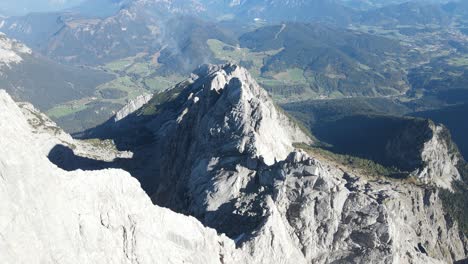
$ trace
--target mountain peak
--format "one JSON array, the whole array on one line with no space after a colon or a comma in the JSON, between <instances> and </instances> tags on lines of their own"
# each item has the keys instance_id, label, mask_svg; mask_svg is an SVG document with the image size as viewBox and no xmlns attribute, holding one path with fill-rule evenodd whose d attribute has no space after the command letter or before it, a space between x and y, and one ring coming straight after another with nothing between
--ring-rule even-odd
<instances>
[{"instance_id":1,"label":"mountain peak","mask_svg":"<svg viewBox=\"0 0 468 264\"><path fill-rule=\"evenodd\" d=\"M123 129L122 137L141 140L142 145L132 146L133 157L106 165L126 169L139 180L154 203L197 218L205 225L229 236L217 236L215 231L203 227L195 220L152 205L134 180L129 179L128 174L119 170L65 172L47 162L44 155L28 148L42 144L23 119L12 100L0 92L0 121L0 130L5 137L0 138L0 146L5 145L6 153L0 163L0 185L6 183L7 194L0 193L0 198L17 211L7 209L6 219L13 219L16 215L36 209L37 204L46 204L47 226L33 217L16 223L18 228L8 229L2 237L19 241L23 238L34 243L32 249L60 245L57 254L88 262L88 258L101 262L115 256L147 263L154 261L166 262L177 257L180 262L229 263L334 263L351 262L356 263L393 262L438 263L440 259L449 262L465 257L465 238L456 225L449 224L435 189L358 175L330 161L320 161L293 147L294 142L310 143L311 139L275 105L267 94L244 68L234 64L201 66L192 78L162 93L156 95L140 109L117 122L110 120L116 129ZM446 138L441 133L440 140L425 145L424 161L430 161ZM435 177L433 168L440 168L444 174L445 163L432 164L425 178ZM32 239L28 234L38 234L35 230L46 230L40 237ZM19 192L35 196L18 199ZM101 256L91 256L88 251L103 252ZM15 259L16 253L7 252L9 259ZM65 225L67 229L57 229L56 225ZM63 230L76 239L69 240ZM17 207L31 210L18 211ZM96 235L109 239L97 239ZM116 241L111 244L100 241ZM421 252L432 252L430 256Z\"/></svg>"},{"instance_id":2,"label":"mountain peak","mask_svg":"<svg viewBox=\"0 0 468 264\"><path fill-rule=\"evenodd\" d=\"M293 149L293 144L297 142L311 143L311 139L275 105L265 90L261 88L246 69L236 64L226 64L222 65L203 65L193 72L196 76L194 82L179 96L188 100L178 109L178 116L177 120L179 124L185 119L186 125L191 122L190 127L195 126L202 130L201 135L210 135L201 141L208 140L207 145L214 141L218 144L213 146L214 150L221 145L229 144L235 147L239 154L247 154L252 157L262 157L265 163L270 165L279 160L284 160Z\"/></svg>"}]
</instances>

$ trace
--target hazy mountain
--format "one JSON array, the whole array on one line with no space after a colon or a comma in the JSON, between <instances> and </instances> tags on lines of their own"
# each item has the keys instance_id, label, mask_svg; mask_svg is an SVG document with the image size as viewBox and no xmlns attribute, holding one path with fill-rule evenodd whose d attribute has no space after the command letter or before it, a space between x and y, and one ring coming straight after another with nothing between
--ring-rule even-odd
<instances>
[{"instance_id":1,"label":"hazy mountain","mask_svg":"<svg viewBox=\"0 0 468 264\"><path fill-rule=\"evenodd\" d=\"M466 17L468 14L468 3L465 1L451 1L443 6L444 10L452 14L457 16L461 16L465 18L466 21Z\"/></svg>"},{"instance_id":2,"label":"hazy mountain","mask_svg":"<svg viewBox=\"0 0 468 264\"><path fill-rule=\"evenodd\" d=\"M342 0L342 4L343 3L348 6L359 10L364 10L375 9L391 5L401 4L409 2L418 2L428 4L438 4L450 2L450 0L427 0L423 1L417 0L410 1L406 0Z\"/></svg>"},{"instance_id":3,"label":"hazy mountain","mask_svg":"<svg viewBox=\"0 0 468 264\"><path fill-rule=\"evenodd\" d=\"M404 3L395 5L391 5L363 13L359 22L370 25L414 25L437 25L441 26L449 24L452 18L450 13L445 11L442 5L433 4L429 4L425 2L406 2Z\"/></svg>"},{"instance_id":4,"label":"hazy mountain","mask_svg":"<svg viewBox=\"0 0 468 264\"><path fill-rule=\"evenodd\" d=\"M67 8L72 7L82 2L84 0L33 0L35 1L27 0L2 0L0 3L0 10L3 10L3 14L11 16L12 15L24 15L28 13L35 12L48 12L61 10Z\"/></svg>"},{"instance_id":5,"label":"hazy mountain","mask_svg":"<svg viewBox=\"0 0 468 264\"><path fill-rule=\"evenodd\" d=\"M353 10L343 5L338 0L295 0L289 1L267 0L233 1L202 0L208 11L222 18L228 18L233 15L236 19L263 20L270 23L273 22L275 23L283 21L321 21L333 23L345 24L349 22L354 14Z\"/></svg>"},{"instance_id":6,"label":"hazy mountain","mask_svg":"<svg viewBox=\"0 0 468 264\"><path fill-rule=\"evenodd\" d=\"M123 7L114 15L103 18L88 18L72 13L50 13L32 14L22 17L14 17L6 19L0 29L9 35L23 41L37 51L59 61L76 64L100 64L127 57L143 52L152 54L162 52L162 58L167 57L175 58L180 62L174 62L169 66L189 71L210 59L209 50L205 49L207 39L214 38L233 44L233 39L219 27L211 23L191 17L185 17L185 15L197 13L197 5L189 5L183 8L179 7L178 2L154 1L135 1L127 5L113 1L104 3Z\"/></svg>"},{"instance_id":7,"label":"hazy mountain","mask_svg":"<svg viewBox=\"0 0 468 264\"><path fill-rule=\"evenodd\" d=\"M97 86L112 79L112 76L103 72L81 67L75 67L62 65L33 53L28 47L21 43L10 39L4 35L0 35L0 83L1 87L9 92L15 99L32 102L38 107L44 111L58 104L87 96L92 95Z\"/></svg>"},{"instance_id":8,"label":"hazy mountain","mask_svg":"<svg viewBox=\"0 0 468 264\"><path fill-rule=\"evenodd\" d=\"M69 9L69 11L78 13L84 16L95 17L108 17L117 14L119 10L128 6L133 0L83 0L80 4L73 7Z\"/></svg>"}]
</instances>

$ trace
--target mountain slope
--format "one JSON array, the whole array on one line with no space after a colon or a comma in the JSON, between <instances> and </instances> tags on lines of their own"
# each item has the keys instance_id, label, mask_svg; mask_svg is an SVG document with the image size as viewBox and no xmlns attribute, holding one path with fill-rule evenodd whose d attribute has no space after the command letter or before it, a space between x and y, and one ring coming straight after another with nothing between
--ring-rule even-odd
<instances>
[{"instance_id":1,"label":"mountain slope","mask_svg":"<svg viewBox=\"0 0 468 264\"><path fill-rule=\"evenodd\" d=\"M416 168L402 179L397 180L366 173L364 168L352 169L328 156L311 151L308 146L293 144L301 142L309 143L313 141L279 110L273 104L266 94L242 67L229 64L220 66L205 66L195 72L193 78L165 92L158 94L138 111L115 123L113 119L104 126L88 132L88 136L111 136L120 148L130 148L134 153L133 162L119 164L138 178L155 203L197 217L200 221L235 240L237 247L251 253L253 263L269 263L276 260L285 263L371 263L375 262L386 263L402 262L431 263L449 262L465 258L465 235L458 232L458 225L449 225L439 195L439 188L451 188L451 183L461 179L456 167L459 160L441 134L442 127L428 124L429 136L423 138L423 149L410 148L410 152L421 157L423 166ZM294 147L302 146L308 153ZM402 146L395 144L395 150Z\"/></svg>"},{"instance_id":2,"label":"mountain slope","mask_svg":"<svg viewBox=\"0 0 468 264\"><path fill-rule=\"evenodd\" d=\"M48 161L42 150L45 135L35 133L11 98L2 90L0 94L0 147L2 151L0 166L0 236L0 253L3 263L51 263L59 261L63 263L184 263L233 263L234 244L223 236L218 236L214 230L205 228L195 219L176 214L166 209L153 206L137 182L126 172L119 170L105 170L90 172L77 171L69 172L61 170Z\"/></svg>"},{"instance_id":3,"label":"mountain slope","mask_svg":"<svg viewBox=\"0 0 468 264\"><path fill-rule=\"evenodd\" d=\"M316 24L287 23L277 26L267 26L245 34L240 37L241 46L257 51L280 50L280 52L265 59L262 71L262 76L281 76L295 68L306 82L300 87L306 90L301 98L307 96L307 92L320 96L329 97L352 96L373 96L397 94L404 92L409 88L406 78L406 74L403 70L406 66L400 59L396 59L394 54L407 54L411 56L410 49L393 40L362 33ZM288 89L278 88L276 92L273 87L268 87L274 92L280 93L282 97L287 96ZM417 56L411 59L417 61ZM297 93L301 92L299 88Z\"/></svg>"},{"instance_id":4,"label":"mountain slope","mask_svg":"<svg viewBox=\"0 0 468 264\"><path fill-rule=\"evenodd\" d=\"M109 16L91 17L83 13L64 12L60 13L46 13L32 14L21 17L13 17L5 19L2 23L0 29L9 35L24 42L33 49L58 61L76 64L97 65L132 56L146 52L149 58L160 52L166 52L177 55L177 59L181 61L186 57L196 62L186 64L174 62L176 66L186 71L190 71L197 66L204 63L203 59L197 52L205 51L204 55L210 55L209 49L203 49L207 39L213 38L232 43L233 39L220 28L212 23L196 19L197 14L201 11L195 2L177 1L156 1L108 2L96 3L112 9L116 4L119 8ZM82 9L87 7L87 3L83 3ZM193 31L197 34L185 34ZM81 12L79 7L76 12Z\"/></svg>"},{"instance_id":5,"label":"mountain slope","mask_svg":"<svg viewBox=\"0 0 468 264\"><path fill-rule=\"evenodd\" d=\"M342 24L350 23L355 11L343 5L340 1L330 0L297 0L289 1L267 0L233 1L227 1L205 0L201 3L204 3L208 11L220 16L230 14L234 14L235 19L243 20L247 19L251 20L258 19L275 23L283 21L293 21L304 22L319 21Z\"/></svg>"},{"instance_id":6,"label":"mountain slope","mask_svg":"<svg viewBox=\"0 0 468 264\"><path fill-rule=\"evenodd\" d=\"M373 25L384 25L388 26L405 25L440 25L438 26L448 25L451 21L451 14L445 11L442 5L422 2L410 2L386 6L379 9L371 10L366 12L361 15L360 22L364 24Z\"/></svg>"}]
</instances>

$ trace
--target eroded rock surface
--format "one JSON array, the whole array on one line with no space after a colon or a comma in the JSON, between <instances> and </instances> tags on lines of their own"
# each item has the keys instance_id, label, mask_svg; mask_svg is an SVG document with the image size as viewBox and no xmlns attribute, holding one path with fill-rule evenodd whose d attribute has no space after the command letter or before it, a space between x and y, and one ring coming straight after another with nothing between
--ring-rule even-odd
<instances>
[{"instance_id":1,"label":"eroded rock surface","mask_svg":"<svg viewBox=\"0 0 468 264\"><path fill-rule=\"evenodd\" d=\"M33 132L19 108L4 91L0 91L0 259L2 263L234 263L231 254L234 248L234 243L223 236L218 236L215 230L205 228L196 219L178 214L153 205L136 180L122 170L105 170L90 172L77 171L67 172L59 169L51 163L42 152L43 145L42 138Z\"/></svg>"},{"instance_id":2,"label":"eroded rock surface","mask_svg":"<svg viewBox=\"0 0 468 264\"><path fill-rule=\"evenodd\" d=\"M206 65L193 72L197 76L181 86L164 101L156 98L119 125L122 130L147 130L150 136L142 156L149 157L145 182L152 186L148 189L155 203L198 218L203 223L233 238L239 247L252 255L255 263L270 263L274 260L287 263L443 263L465 258L466 243L456 224L446 217L439 199L437 187L450 188L452 182L460 177L456 169L457 159L442 134L443 128L432 124L426 128L430 133L421 143L422 147L414 151L424 165L413 172L412 177L418 185L406 180L381 180L363 175L356 175L294 149L293 143L313 141L303 131L275 106L266 93L243 67L229 64L220 66Z\"/></svg>"},{"instance_id":3,"label":"eroded rock surface","mask_svg":"<svg viewBox=\"0 0 468 264\"><path fill-rule=\"evenodd\" d=\"M44 154L44 138L55 142L51 133L41 132L25 121L23 115L5 93L0 93L0 149L3 153L0 157L0 250L10 263L19 257L22 262L40 260L46 263L54 262L87 263L95 262L120 263L333 263L449 263L467 258L468 249L465 237L460 231L456 222L444 213L437 189L447 187L458 177L453 150L439 126L431 126L419 154L425 165L412 178L403 180L379 178L353 173L327 160L320 160L294 147L295 142L312 143L312 139L275 106L267 94L242 67L229 64L218 66L205 66L198 69L193 77L165 93L156 95L140 109L111 126L107 124L92 135L111 134L118 147L128 146L134 154L131 158L116 162L141 181L154 203L196 218L187 217L153 205L134 179L121 170L81 171L65 172L52 165ZM59 132L56 138L68 138Z\"/></svg>"},{"instance_id":4,"label":"eroded rock surface","mask_svg":"<svg viewBox=\"0 0 468 264\"><path fill-rule=\"evenodd\" d=\"M137 110L147 103L153 96L150 94L145 94L137 97L126 104L123 108L118 111L115 115L114 121L117 122L125 118L126 117L130 114Z\"/></svg>"}]
</instances>

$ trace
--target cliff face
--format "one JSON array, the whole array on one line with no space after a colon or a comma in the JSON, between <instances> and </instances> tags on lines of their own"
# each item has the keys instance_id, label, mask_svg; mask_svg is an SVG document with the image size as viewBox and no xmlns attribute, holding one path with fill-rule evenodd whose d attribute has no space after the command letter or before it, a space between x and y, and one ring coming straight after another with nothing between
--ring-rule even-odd
<instances>
[{"instance_id":1,"label":"cliff face","mask_svg":"<svg viewBox=\"0 0 468 264\"><path fill-rule=\"evenodd\" d=\"M190 81L180 86L170 95L156 97L135 114L122 122L119 127L129 126L129 130L146 129L151 136L144 156L151 156L148 160L147 182L152 182L151 194L154 203L197 217L203 223L233 238L239 247L252 255L255 263L269 263L274 260L281 260L285 263L322 263L347 262L362 263L371 262L392 263L396 262L435 263L457 260L465 257L465 237L459 234L457 225L446 219L435 187L450 188L452 181L459 179L456 156L448 143L443 138L443 128L428 122L423 128L408 136L416 137L419 143L406 156L417 160L411 176L418 185L398 180L381 180L365 175L356 175L331 163L318 160L301 151L294 150L293 143L313 141L276 107L266 93L243 68L235 65L201 66ZM408 148L403 142L389 148L395 150L394 156L404 155L396 150Z\"/></svg>"},{"instance_id":2,"label":"cliff face","mask_svg":"<svg viewBox=\"0 0 468 264\"><path fill-rule=\"evenodd\" d=\"M80 171L68 172L62 170L51 164L42 151L44 144L41 138L45 137L32 132L33 128L28 124L20 109L4 91L0 91L0 219L0 256L2 263L221 263L224 258L229 264L230 254L225 252L234 248L233 242L223 237L219 237L214 230L203 227L197 220L154 206L136 181L126 172L119 170L105 170L89 172Z\"/></svg>"},{"instance_id":3,"label":"cliff face","mask_svg":"<svg viewBox=\"0 0 468 264\"><path fill-rule=\"evenodd\" d=\"M387 143L386 152L388 159L392 160L402 168L410 172L410 177L426 185L430 185L451 190L453 181L461 180L460 174L457 169L457 166L460 161L460 156L459 152L451 140L447 129L441 125L437 125L429 120L418 120L418 121L407 125L397 133L395 137Z\"/></svg>"},{"instance_id":4,"label":"cliff face","mask_svg":"<svg viewBox=\"0 0 468 264\"><path fill-rule=\"evenodd\" d=\"M457 223L444 213L437 188L447 186L459 177L455 168L457 159L441 128L434 125L427 126L431 133L425 133L418 154L422 161L420 170L413 174L415 181L378 178L347 170L330 161L320 159L293 147L294 142L312 143L311 139L274 104L265 92L244 69L236 65L202 66L191 79L164 93L156 95L140 109L117 122L101 128L98 133L111 133L119 146L130 146L134 155L115 157L111 167L123 166L141 181L154 203L197 218L187 217L153 205L135 180L122 170L80 171L65 172L48 162L44 149L64 141L76 145L75 154L92 159L94 149L85 147L87 143L69 138L61 132L53 133L32 121L26 123L24 113L30 119L35 111L23 106L23 114L4 92L0 92L0 176L0 255L7 256L7 262L30 261L84 263L90 262L123 263L395 263L448 263L466 258L468 249L465 236L459 230ZM100 160L111 161L105 154Z\"/></svg>"},{"instance_id":5,"label":"cliff face","mask_svg":"<svg viewBox=\"0 0 468 264\"><path fill-rule=\"evenodd\" d=\"M431 122L429 125L433 135L431 139L424 143L424 146L421 152L421 159L424 165L417 171L413 172L413 175L425 184L432 184L438 187L448 189L452 189L452 184L454 181L461 180L461 176L457 169L457 165L460 161L460 155L457 149L456 149L448 136L449 132L445 127L436 125Z\"/></svg>"},{"instance_id":6,"label":"cliff face","mask_svg":"<svg viewBox=\"0 0 468 264\"><path fill-rule=\"evenodd\" d=\"M152 95L148 94L144 94L146 95L141 95L132 100L125 105L122 109L118 111L115 115L114 121L117 122L123 119L143 106L152 98Z\"/></svg>"}]
</instances>

